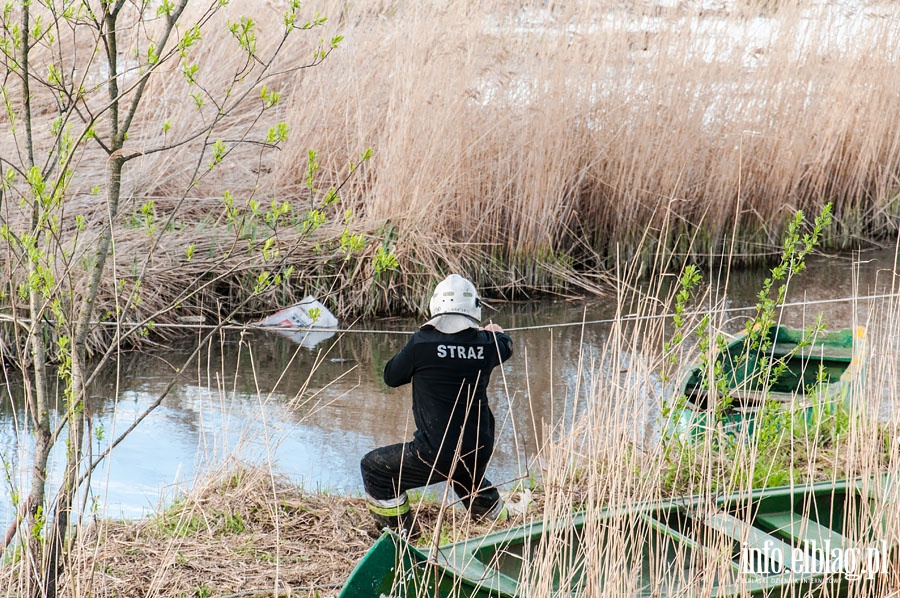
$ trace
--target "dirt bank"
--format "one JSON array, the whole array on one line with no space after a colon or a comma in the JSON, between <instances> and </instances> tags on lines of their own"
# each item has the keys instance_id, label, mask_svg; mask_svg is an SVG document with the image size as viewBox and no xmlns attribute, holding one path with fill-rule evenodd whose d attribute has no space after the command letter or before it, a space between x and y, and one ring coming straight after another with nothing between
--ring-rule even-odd
<instances>
[{"instance_id":1,"label":"dirt bank","mask_svg":"<svg viewBox=\"0 0 900 598\"><path fill-rule=\"evenodd\" d=\"M160 513L137 521L97 520L78 535L60 596L75 597L91 596L224 597L277 595L284 596L336 596L348 574L378 536L362 498L308 492L266 470L237 466L215 477ZM436 525L440 519L442 543L469 534L487 533L489 526L472 524L458 508L441 511L436 502L419 502L419 519L423 532L419 545L426 545L433 539ZM5 564L0 574L0 595L22 593L17 578L20 563Z\"/></svg>"}]
</instances>

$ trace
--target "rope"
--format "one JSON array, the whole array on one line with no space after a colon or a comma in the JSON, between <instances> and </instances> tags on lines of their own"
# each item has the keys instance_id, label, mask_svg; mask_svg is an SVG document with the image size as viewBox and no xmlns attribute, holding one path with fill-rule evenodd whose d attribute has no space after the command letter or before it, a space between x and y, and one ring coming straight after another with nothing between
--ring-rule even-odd
<instances>
[{"instance_id":1,"label":"rope","mask_svg":"<svg viewBox=\"0 0 900 598\"><path fill-rule=\"evenodd\" d=\"M263 326L255 323L241 324L234 323L216 324L186 323L155 323L151 324L138 322L106 322L94 322L98 325L131 328L145 326L156 328L202 330L214 329L244 331L254 330L287 332L346 333L395 335L411 335L411 330L391 330L356 328L324 328ZM673 313L642 315L627 315L616 318L610 318L504 328L505 332L512 332L617 323L655 320L674 317ZM900 292L880 294L784 303L777 306L783 308L885 299L900 298ZM698 310L682 312L681 316L700 316L711 312L722 313L738 313L756 310L756 305L750 306L724 308L717 310ZM20 323L30 323L30 319L24 318L16 319L7 314L0 314L0 321L16 321Z\"/></svg>"},{"instance_id":2,"label":"rope","mask_svg":"<svg viewBox=\"0 0 900 598\"><path fill-rule=\"evenodd\" d=\"M674 317L674 312L664 314L654 314L642 316L628 315L617 318L603 319L576 322L540 325L505 329L509 331L532 330L546 328L558 328L574 326L601 324L607 324L626 321L646 321ZM889 293L885 294L848 297L833 299L827 299L785 303L779 304L779 308L799 307L813 305L894 298L900 298L900 293ZM757 310L757 305L739 307L725 308L718 310L699 310L682 312L680 316L700 316L709 313L736 313Z\"/></svg>"}]
</instances>

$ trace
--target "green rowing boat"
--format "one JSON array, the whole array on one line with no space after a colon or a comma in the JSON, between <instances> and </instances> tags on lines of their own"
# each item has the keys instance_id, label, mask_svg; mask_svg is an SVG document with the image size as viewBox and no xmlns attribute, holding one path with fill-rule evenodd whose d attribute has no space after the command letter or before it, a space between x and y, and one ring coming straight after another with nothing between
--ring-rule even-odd
<instances>
[{"instance_id":1,"label":"green rowing boat","mask_svg":"<svg viewBox=\"0 0 900 598\"><path fill-rule=\"evenodd\" d=\"M885 543L882 519L892 480L886 477L760 490L721 497L689 497L602 509L591 515L575 513L562 520L535 522L432 549L420 549L387 530L351 573L342 590L340 598L397 598L428 597L521 598L540 595L557 596L629 595L634 596L844 596L873 590L897 551Z\"/></svg>"},{"instance_id":2,"label":"green rowing boat","mask_svg":"<svg viewBox=\"0 0 900 598\"><path fill-rule=\"evenodd\" d=\"M735 337L718 353L714 364L694 364L683 376L675 394L675 408L669 423L669 430L682 437L695 438L718 425L728 434L752 433L758 417L767 401L774 401L785 411L792 410L808 422L821 421L821 416L833 414L838 405L849 405L864 370L865 327L830 332L820 332L811 338L804 331L774 325L760 344L760 334L751 339L746 333ZM715 371L716 383L707 383L708 371Z\"/></svg>"}]
</instances>

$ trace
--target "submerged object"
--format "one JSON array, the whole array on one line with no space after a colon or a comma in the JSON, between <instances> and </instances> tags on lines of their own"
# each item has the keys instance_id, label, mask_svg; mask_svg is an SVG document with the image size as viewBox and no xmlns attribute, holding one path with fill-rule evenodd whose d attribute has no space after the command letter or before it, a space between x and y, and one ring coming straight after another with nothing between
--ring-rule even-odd
<instances>
[{"instance_id":1,"label":"submerged object","mask_svg":"<svg viewBox=\"0 0 900 598\"><path fill-rule=\"evenodd\" d=\"M307 296L299 302L270 315L259 322L259 326L273 329L273 331L307 348L311 348L335 335L338 324L337 318L318 300L311 296Z\"/></svg>"},{"instance_id":2,"label":"submerged object","mask_svg":"<svg viewBox=\"0 0 900 598\"><path fill-rule=\"evenodd\" d=\"M782 411L792 411L809 424L814 425L841 407L849 407L858 390L865 367L865 327L831 332L821 332L810 337L805 331L781 326L772 326L760 346L754 347L754 340L745 333L737 336L714 356L715 364L698 363L691 366L681 380L673 402L675 408L668 425L670 432L687 438L700 437L707 431L721 425L724 432L733 436L753 433L759 416L767 402L774 401ZM716 372L716 381L712 385L707 380L710 371Z\"/></svg>"},{"instance_id":3,"label":"submerged object","mask_svg":"<svg viewBox=\"0 0 900 598\"><path fill-rule=\"evenodd\" d=\"M885 476L751 491L724 496L687 497L603 508L589 515L583 512L550 521L540 521L434 548L418 548L388 529L350 573L339 598L398 598L427 597L523 598L539 591L557 597L604 595L655 596L843 596L876 588L897 550L885 542L884 504L896 491L892 477Z\"/></svg>"}]
</instances>

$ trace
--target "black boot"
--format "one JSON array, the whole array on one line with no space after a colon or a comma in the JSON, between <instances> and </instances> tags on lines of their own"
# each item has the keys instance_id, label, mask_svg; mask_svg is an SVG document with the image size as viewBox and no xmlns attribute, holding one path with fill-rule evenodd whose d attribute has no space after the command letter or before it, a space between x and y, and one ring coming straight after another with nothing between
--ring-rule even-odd
<instances>
[{"instance_id":1,"label":"black boot","mask_svg":"<svg viewBox=\"0 0 900 598\"><path fill-rule=\"evenodd\" d=\"M415 518L414 514L411 510L400 515L399 520L399 527L401 535L405 534L408 540L413 541L417 539L421 534L421 530Z\"/></svg>"},{"instance_id":2,"label":"black boot","mask_svg":"<svg viewBox=\"0 0 900 598\"><path fill-rule=\"evenodd\" d=\"M498 498L496 503L486 509L483 506L480 508L474 504L470 507L470 514L475 521L487 521L504 522L509 519L509 513L503 500Z\"/></svg>"},{"instance_id":3,"label":"black boot","mask_svg":"<svg viewBox=\"0 0 900 598\"><path fill-rule=\"evenodd\" d=\"M377 535L380 535L382 531L386 528L390 529L405 537L409 540L413 540L419 537L421 531L412 512L408 510L396 516L387 516L373 512L371 513L376 526Z\"/></svg>"}]
</instances>

